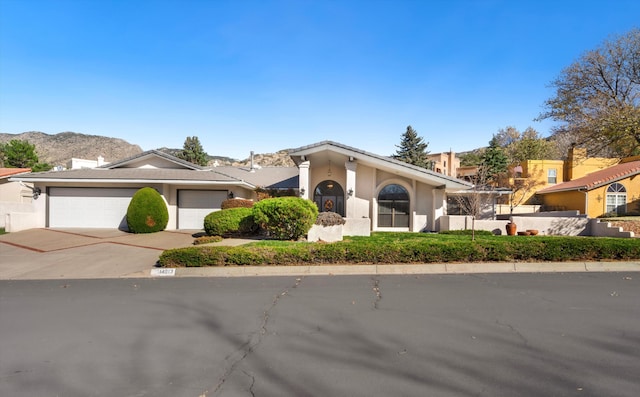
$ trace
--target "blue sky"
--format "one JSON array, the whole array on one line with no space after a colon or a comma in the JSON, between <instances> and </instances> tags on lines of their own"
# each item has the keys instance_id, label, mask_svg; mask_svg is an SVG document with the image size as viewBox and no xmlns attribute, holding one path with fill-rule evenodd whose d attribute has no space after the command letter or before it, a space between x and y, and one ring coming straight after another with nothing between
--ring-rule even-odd
<instances>
[{"instance_id":1,"label":"blue sky","mask_svg":"<svg viewBox=\"0 0 640 397\"><path fill-rule=\"evenodd\" d=\"M0 0L0 133L39 131L51 134L68 131L122 138L147 150L165 146L181 148L187 136L198 136L207 153L243 159L252 149L260 154L330 140L382 155L393 155L408 124L428 142L431 153L452 150L458 152L486 146L494 133L510 124L521 130L531 126L547 136L552 122L535 122L545 100L554 95L549 83L586 50L593 49L613 34L622 34L640 25L640 2L634 0L593 1L589 0L517 1L428 0L311 1L97 0L65 1Z\"/></svg>"}]
</instances>

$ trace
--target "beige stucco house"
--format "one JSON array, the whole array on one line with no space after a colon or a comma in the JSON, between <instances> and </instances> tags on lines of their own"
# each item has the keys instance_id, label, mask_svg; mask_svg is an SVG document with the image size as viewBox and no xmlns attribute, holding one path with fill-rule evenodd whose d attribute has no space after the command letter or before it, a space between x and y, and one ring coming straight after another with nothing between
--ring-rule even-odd
<instances>
[{"instance_id":1,"label":"beige stucco house","mask_svg":"<svg viewBox=\"0 0 640 397\"><path fill-rule=\"evenodd\" d=\"M288 150L297 167L221 167L203 168L162 152L153 150L96 168L21 174L11 180L32 184L40 193L28 213L17 213L10 215L16 228L6 227L10 231L27 228L45 227L58 228L126 228L125 216L129 201L137 190L147 186L155 188L165 200L170 214L167 229L201 229L205 215L220 208L222 202L230 197L256 199L256 188L288 190L315 202L320 210L337 212L346 219L344 235L366 235L373 230L417 231L438 230L440 217L446 213L446 193L469 189L471 185L458 179L331 141L324 142Z\"/></svg>"}]
</instances>

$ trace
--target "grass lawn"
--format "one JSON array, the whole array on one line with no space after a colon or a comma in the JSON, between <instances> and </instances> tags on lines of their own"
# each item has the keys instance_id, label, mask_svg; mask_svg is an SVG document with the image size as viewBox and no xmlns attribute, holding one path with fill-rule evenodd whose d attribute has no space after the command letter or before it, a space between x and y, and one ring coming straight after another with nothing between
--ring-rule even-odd
<instances>
[{"instance_id":1,"label":"grass lawn","mask_svg":"<svg viewBox=\"0 0 640 397\"><path fill-rule=\"evenodd\" d=\"M509 261L587 261L610 260L640 260L640 239L549 236L499 236L479 234L473 242L471 236L423 233L374 232L370 237L356 236L345 237L343 241L334 243L318 243L264 240L237 247L205 246L183 248L165 251L160 257L159 264L167 267L182 266L299 265L394 263L494 262Z\"/></svg>"}]
</instances>

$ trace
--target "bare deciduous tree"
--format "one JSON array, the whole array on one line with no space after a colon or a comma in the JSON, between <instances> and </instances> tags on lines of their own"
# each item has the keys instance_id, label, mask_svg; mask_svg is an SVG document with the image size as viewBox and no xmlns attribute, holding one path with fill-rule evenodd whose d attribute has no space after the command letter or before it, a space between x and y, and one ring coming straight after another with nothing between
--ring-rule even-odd
<instances>
[{"instance_id":1,"label":"bare deciduous tree","mask_svg":"<svg viewBox=\"0 0 640 397\"><path fill-rule=\"evenodd\" d=\"M556 134L568 134L573 138L573 142L588 149L591 155L608 155L612 153L620 157L640 154L640 29L636 28L624 35L615 37L606 41L599 47L584 54L575 62L565 69L550 85L556 89L556 95L545 102L546 111L540 115L538 119L552 119L562 124L554 129Z\"/></svg>"}]
</instances>

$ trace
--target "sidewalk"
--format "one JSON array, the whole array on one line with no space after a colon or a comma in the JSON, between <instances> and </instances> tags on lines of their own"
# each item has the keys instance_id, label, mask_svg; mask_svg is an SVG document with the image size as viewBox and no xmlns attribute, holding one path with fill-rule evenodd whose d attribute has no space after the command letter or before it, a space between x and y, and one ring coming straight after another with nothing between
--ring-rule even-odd
<instances>
[{"instance_id":1,"label":"sidewalk","mask_svg":"<svg viewBox=\"0 0 640 397\"><path fill-rule=\"evenodd\" d=\"M548 262L520 263L475 263L354 265L221 267L162 269L155 267L160 254L166 249L192 246L195 231L166 231L150 234L133 234L110 229L32 229L25 231L0 235L0 280L73 279L173 277L228 277L273 276L338 275L428 274L499 273L577 272L630 271L640 271L640 262L570 262L552 263ZM231 245L243 244L251 240L227 239L218 244Z\"/></svg>"}]
</instances>

